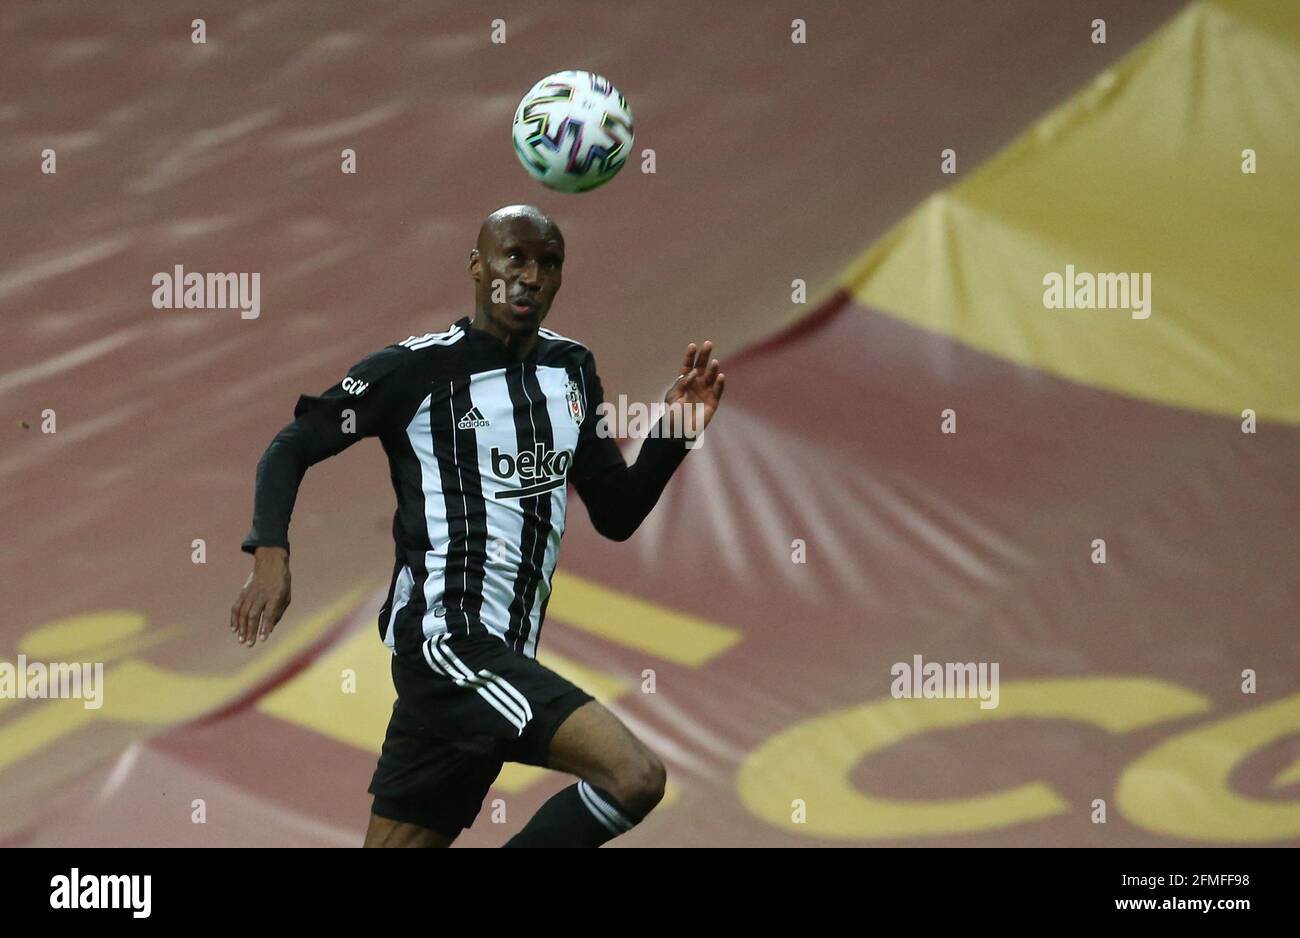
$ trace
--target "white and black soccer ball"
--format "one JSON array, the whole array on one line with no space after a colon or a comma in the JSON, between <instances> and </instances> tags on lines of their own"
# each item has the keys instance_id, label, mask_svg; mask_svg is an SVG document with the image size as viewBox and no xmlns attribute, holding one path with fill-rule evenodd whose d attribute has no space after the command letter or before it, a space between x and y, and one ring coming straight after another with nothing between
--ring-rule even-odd
<instances>
[{"instance_id":1,"label":"white and black soccer ball","mask_svg":"<svg viewBox=\"0 0 1300 938\"><path fill-rule=\"evenodd\" d=\"M626 100L609 80L589 72L570 70L551 75L538 82L525 94L516 111L512 131L514 149L521 163L530 175L549 188L566 193L584 192L601 186L614 177L626 162L631 152L634 138L632 112Z\"/></svg>"}]
</instances>

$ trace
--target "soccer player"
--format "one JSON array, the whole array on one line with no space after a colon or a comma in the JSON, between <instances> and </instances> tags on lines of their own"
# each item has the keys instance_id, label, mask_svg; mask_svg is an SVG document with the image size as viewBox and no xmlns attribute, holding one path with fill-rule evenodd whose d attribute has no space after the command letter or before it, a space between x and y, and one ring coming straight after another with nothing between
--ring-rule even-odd
<instances>
[{"instance_id":1,"label":"soccer player","mask_svg":"<svg viewBox=\"0 0 1300 938\"><path fill-rule=\"evenodd\" d=\"M483 221L468 269L475 284L475 313L441 332L415 336L366 357L320 397L299 397L292 422L277 434L258 464L253 525L242 549L255 555L253 571L231 610L230 628L247 647L268 638L290 601L288 523L306 469L368 435L379 437L387 454L398 505L393 526L397 560L378 622L381 638L392 651L392 676L398 694L370 791L374 798L365 846L447 846L472 823L505 760L541 766L578 776L579 781L548 800L507 846L599 846L640 822L664 796L663 763L607 709L535 659L566 517L567 483L574 484L598 533L621 542L636 530L718 407L725 383L709 342L688 345L679 375L666 395L667 413L629 468L611 434L597 431L603 392L591 352L580 343L541 327L561 285L565 241L555 223L538 209L519 205L502 208Z\"/></svg>"}]
</instances>

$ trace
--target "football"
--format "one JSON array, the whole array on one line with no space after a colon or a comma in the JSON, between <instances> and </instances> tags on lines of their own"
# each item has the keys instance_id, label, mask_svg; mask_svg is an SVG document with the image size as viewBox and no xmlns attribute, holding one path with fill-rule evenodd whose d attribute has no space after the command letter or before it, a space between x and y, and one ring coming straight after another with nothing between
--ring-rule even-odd
<instances>
[{"instance_id":1,"label":"football","mask_svg":"<svg viewBox=\"0 0 1300 938\"><path fill-rule=\"evenodd\" d=\"M512 130L514 149L525 170L542 184L558 192L573 193L588 191L604 184L616 175L629 158L634 138L632 112L626 100L607 78L584 71L570 70L556 73L540 80L524 95L516 110Z\"/></svg>"}]
</instances>

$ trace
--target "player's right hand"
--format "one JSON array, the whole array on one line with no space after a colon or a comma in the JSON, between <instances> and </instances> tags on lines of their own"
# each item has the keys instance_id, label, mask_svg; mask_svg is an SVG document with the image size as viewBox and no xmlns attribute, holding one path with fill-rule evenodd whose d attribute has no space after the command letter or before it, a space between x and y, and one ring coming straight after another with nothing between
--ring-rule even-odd
<instances>
[{"instance_id":1,"label":"player's right hand","mask_svg":"<svg viewBox=\"0 0 1300 938\"><path fill-rule=\"evenodd\" d=\"M266 641L291 602L291 578L288 562L288 552L282 548L261 547L256 550L254 568L231 609L231 629L240 643L252 647L258 639Z\"/></svg>"}]
</instances>

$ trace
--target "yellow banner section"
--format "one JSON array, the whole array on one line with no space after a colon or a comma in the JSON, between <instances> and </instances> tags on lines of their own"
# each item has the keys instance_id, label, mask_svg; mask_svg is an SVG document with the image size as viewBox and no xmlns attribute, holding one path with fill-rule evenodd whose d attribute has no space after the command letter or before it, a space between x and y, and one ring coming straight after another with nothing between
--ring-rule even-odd
<instances>
[{"instance_id":1,"label":"yellow banner section","mask_svg":"<svg viewBox=\"0 0 1300 938\"><path fill-rule=\"evenodd\" d=\"M701 667L741 641L742 636L737 630L637 598L577 576L556 572L553 579L553 592L548 616L570 626L618 644L646 652L658 658L688 667Z\"/></svg>"},{"instance_id":2,"label":"yellow banner section","mask_svg":"<svg viewBox=\"0 0 1300 938\"><path fill-rule=\"evenodd\" d=\"M74 733L108 723L137 725L141 739L153 731L203 717L238 698L288 665L357 606L367 591L360 585L291 628L281 624L272 641L236 670L221 674L171 670L132 656L160 640L176 635L175 629L161 629L151 636L144 615L128 610L86 613L48 624L20 639L20 653L96 657L104 666L102 706L89 710L79 698L16 702L17 715L0 725L0 774L39 751L67 742ZM225 636L224 622L209 626Z\"/></svg>"},{"instance_id":3,"label":"yellow banner section","mask_svg":"<svg viewBox=\"0 0 1300 938\"><path fill-rule=\"evenodd\" d=\"M970 175L928 200L848 269L843 282L856 301L987 353L1078 382L1150 401L1239 418L1249 408L1262 421L1300 422L1300 292L1296 274L1300 235L1300 169L1300 3L1223 1L1194 3L1143 44Z\"/></svg>"},{"instance_id":4,"label":"yellow banner section","mask_svg":"<svg viewBox=\"0 0 1300 938\"><path fill-rule=\"evenodd\" d=\"M867 793L851 783L850 773L860 761L922 734L1009 720L1028 719L1068 720L1097 726L1112 734L1128 733L1207 710L1209 703L1203 696L1163 681L1139 677L1095 677L1016 681L1002 684L999 707L983 710L975 700L886 698L818 716L786 729L750 754L740 770L736 786L748 810L771 825L804 836L846 840L909 838L992 830L1043 819L1068 812L1070 805L1046 781L1029 781L1004 790L958 798L927 801L893 799Z\"/></svg>"}]
</instances>

